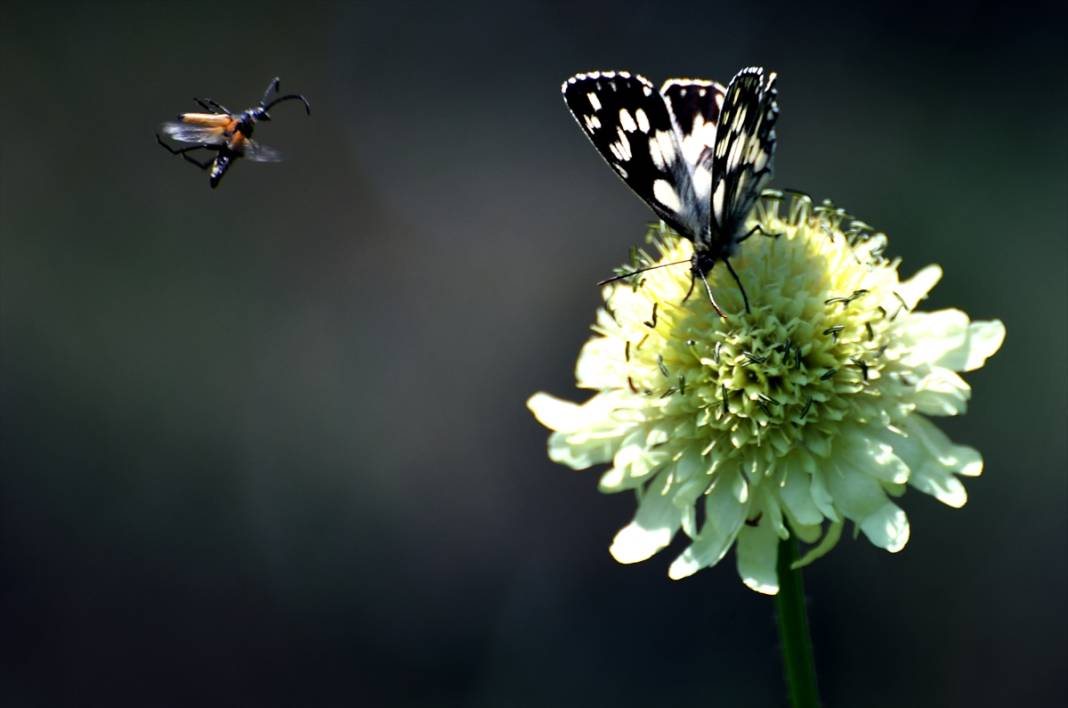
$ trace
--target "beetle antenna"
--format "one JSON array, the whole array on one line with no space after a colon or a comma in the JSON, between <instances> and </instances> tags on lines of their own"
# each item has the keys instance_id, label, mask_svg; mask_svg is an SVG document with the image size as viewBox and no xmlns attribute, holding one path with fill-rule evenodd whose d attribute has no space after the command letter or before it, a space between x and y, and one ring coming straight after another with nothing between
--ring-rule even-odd
<instances>
[{"instance_id":1,"label":"beetle antenna","mask_svg":"<svg viewBox=\"0 0 1068 708\"><path fill-rule=\"evenodd\" d=\"M691 262L687 259L674 262L654 265L642 268L626 273L615 276L598 282L597 285L600 286L624 279L640 273L659 268Z\"/></svg>"},{"instance_id":2,"label":"beetle antenna","mask_svg":"<svg viewBox=\"0 0 1068 708\"><path fill-rule=\"evenodd\" d=\"M272 92L276 93L279 89L280 85L280 78L276 76L268 85L264 93L260 103L262 105L266 102L268 97Z\"/></svg>"},{"instance_id":3,"label":"beetle antenna","mask_svg":"<svg viewBox=\"0 0 1068 708\"><path fill-rule=\"evenodd\" d=\"M268 110L277 104L289 100L298 100L303 103L307 113L309 116L311 112L310 105L306 99L302 95L294 94L289 94L275 99L269 103L263 106L264 110Z\"/></svg>"}]
</instances>

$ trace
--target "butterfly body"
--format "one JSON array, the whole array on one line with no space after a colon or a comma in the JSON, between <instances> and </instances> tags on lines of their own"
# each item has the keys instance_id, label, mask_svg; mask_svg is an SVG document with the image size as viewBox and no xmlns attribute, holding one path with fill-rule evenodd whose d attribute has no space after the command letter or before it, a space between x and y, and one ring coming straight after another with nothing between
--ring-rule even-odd
<instances>
[{"instance_id":1,"label":"butterfly body","mask_svg":"<svg viewBox=\"0 0 1068 708\"><path fill-rule=\"evenodd\" d=\"M562 85L565 102L587 137L614 171L668 226L695 244L690 269L704 280L714 307L719 311L705 277L719 261L725 262L735 277L728 260L747 236L746 220L771 173L775 144L774 126L778 115L774 73L765 75L763 69L752 67L740 71L726 88L716 82L697 79L670 79L658 90L645 77L625 72L593 72L574 75Z\"/></svg>"},{"instance_id":2,"label":"butterfly body","mask_svg":"<svg viewBox=\"0 0 1068 708\"><path fill-rule=\"evenodd\" d=\"M236 158L244 157L257 162L276 162L282 159L279 151L251 140L257 122L272 120L268 110L278 103L288 100L300 100L310 115L310 107L305 97L294 94L278 97L268 103L268 96L278 91L279 79L275 78L269 85L258 105L239 113L233 113L212 99L195 99L208 113L191 112L179 114L177 121L166 122L161 127L161 131L176 142L191 143L192 147L176 149L166 144L157 133L157 141L169 151L204 169L209 170L211 188L216 187ZM216 154L210 161L202 162L192 157L187 153L200 149L212 151Z\"/></svg>"}]
</instances>

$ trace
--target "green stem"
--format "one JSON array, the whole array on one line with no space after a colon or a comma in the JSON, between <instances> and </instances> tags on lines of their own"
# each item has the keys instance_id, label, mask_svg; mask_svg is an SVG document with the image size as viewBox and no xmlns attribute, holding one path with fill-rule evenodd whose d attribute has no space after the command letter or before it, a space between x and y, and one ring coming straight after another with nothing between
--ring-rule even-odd
<instances>
[{"instance_id":1,"label":"green stem","mask_svg":"<svg viewBox=\"0 0 1068 708\"><path fill-rule=\"evenodd\" d=\"M780 589L775 599L777 620L780 637L785 677L789 692L791 708L818 708L820 704L817 690L815 669L801 571L789 568L797 557L796 541L792 538L780 543L778 554L778 574Z\"/></svg>"}]
</instances>

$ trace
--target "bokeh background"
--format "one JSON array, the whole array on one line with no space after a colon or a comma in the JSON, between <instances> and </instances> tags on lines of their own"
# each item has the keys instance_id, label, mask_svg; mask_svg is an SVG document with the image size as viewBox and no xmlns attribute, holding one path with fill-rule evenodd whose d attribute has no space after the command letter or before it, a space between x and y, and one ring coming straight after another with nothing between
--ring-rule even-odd
<instances>
[{"instance_id":1,"label":"bokeh background","mask_svg":"<svg viewBox=\"0 0 1068 708\"><path fill-rule=\"evenodd\" d=\"M914 531L906 551L892 556L850 539L806 573L822 690L828 706L985 706L1062 704L1066 696L1068 565L1066 466L1068 206L1064 17L1053 3L886 4L837 9L794 3L217 3L4 3L0 157L0 323L2 327L0 515L0 700L5 706L142 705L590 706L785 705L771 601L742 587L732 559L679 584L665 578L674 548L637 567L615 565L606 546L633 511L633 497L597 494L595 473L575 473L548 462L543 431L524 407L536 389L576 398L572 369L599 298L595 286L642 236L649 214L599 160L559 100L558 84L576 70L629 67L658 81L676 74L728 79L739 67L756 62L778 71L781 107L776 183L832 199L888 233L906 274L937 261L947 274L925 307L959 306L976 318L1003 318L1009 334L1002 352L968 378L976 390L968 416L943 424L955 439L982 449L987 466L960 512L913 492L904 499ZM289 154L284 165L238 164L214 193L203 174L157 147L153 128L204 94L236 108L252 105L273 75L312 100L312 118L290 103L256 136Z\"/></svg>"}]
</instances>

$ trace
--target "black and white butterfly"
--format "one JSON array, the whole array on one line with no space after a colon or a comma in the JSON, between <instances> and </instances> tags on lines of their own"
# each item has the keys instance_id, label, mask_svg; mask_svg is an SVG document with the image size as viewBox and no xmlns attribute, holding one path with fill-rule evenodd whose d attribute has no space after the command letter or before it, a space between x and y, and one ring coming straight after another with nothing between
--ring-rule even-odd
<instances>
[{"instance_id":1,"label":"black and white butterfly","mask_svg":"<svg viewBox=\"0 0 1068 708\"><path fill-rule=\"evenodd\" d=\"M563 98L578 123L605 160L669 227L695 244L691 267L693 276L701 278L717 313L724 314L716 303L705 275L722 260L740 286L747 313L750 307L743 286L728 260L742 241L758 229L746 231L745 223L771 173L776 140L774 126L778 116L774 73L765 74L763 68L751 67L738 71L726 89L716 82L692 79L669 79L658 92L646 78L625 72L594 72L577 74L562 84Z\"/></svg>"}]
</instances>

